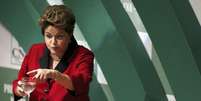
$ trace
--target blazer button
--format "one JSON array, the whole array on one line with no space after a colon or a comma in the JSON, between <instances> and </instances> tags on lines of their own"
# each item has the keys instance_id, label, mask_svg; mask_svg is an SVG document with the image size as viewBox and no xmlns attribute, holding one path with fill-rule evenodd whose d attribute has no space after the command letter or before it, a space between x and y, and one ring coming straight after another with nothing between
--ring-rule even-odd
<instances>
[{"instance_id":1,"label":"blazer button","mask_svg":"<svg viewBox=\"0 0 201 101\"><path fill-rule=\"evenodd\" d=\"M48 93L49 91L49 89L47 87L45 90L44 88L44 93Z\"/></svg>"}]
</instances>

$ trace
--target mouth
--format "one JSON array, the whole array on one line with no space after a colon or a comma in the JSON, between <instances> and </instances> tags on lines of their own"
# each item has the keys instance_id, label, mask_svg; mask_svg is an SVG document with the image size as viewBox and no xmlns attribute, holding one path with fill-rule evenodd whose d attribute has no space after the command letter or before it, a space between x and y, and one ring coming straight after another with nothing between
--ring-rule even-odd
<instances>
[{"instance_id":1,"label":"mouth","mask_svg":"<svg viewBox=\"0 0 201 101\"><path fill-rule=\"evenodd\" d=\"M51 47L51 49L55 50L59 48L60 47Z\"/></svg>"}]
</instances>

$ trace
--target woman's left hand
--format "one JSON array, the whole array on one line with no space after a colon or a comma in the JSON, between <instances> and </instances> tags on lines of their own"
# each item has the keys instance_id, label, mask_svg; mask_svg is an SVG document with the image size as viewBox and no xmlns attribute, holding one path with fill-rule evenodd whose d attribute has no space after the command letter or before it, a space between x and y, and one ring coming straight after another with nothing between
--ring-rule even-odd
<instances>
[{"instance_id":1,"label":"woman's left hand","mask_svg":"<svg viewBox=\"0 0 201 101\"><path fill-rule=\"evenodd\" d=\"M45 81L49 78L53 78L54 74L54 72L57 70L47 69L37 69L27 72L28 75L33 74L33 76L34 74L33 79L37 79L36 80L41 82Z\"/></svg>"}]
</instances>

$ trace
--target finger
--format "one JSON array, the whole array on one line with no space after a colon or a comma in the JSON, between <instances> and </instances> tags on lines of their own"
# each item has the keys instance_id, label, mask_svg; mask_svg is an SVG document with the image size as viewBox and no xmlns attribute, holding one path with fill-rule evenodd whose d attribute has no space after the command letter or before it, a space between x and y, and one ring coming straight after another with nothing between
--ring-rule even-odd
<instances>
[{"instance_id":1,"label":"finger","mask_svg":"<svg viewBox=\"0 0 201 101\"><path fill-rule=\"evenodd\" d=\"M25 96L26 94L23 89L19 86L17 86L18 91L17 91L20 95L21 96Z\"/></svg>"},{"instance_id":2,"label":"finger","mask_svg":"<svg viewBox=\"0 0 201 101\"><path fill-rule=\"evenodd\" d=\"M43 78L43 80L46 80L47 79L47 75L44 75Z\"/></svg>"},{"instance_id":3,"label":"finger","mask_svg":"<svg viewBox=\"0 0 201 101\"><path fill-rule=\"evenodd\" d=\"M35 73L39 72L38 71L37 69L35 70L33 70L26 73L28 75Z\"/></svg>"},{"instance_id":4,"label":"finger","mask_svg":"<svg viewBox=\"0 0 201 101\"><path fill-rule=\"evenodd\" d=\"M18 88L19 92L23 93L24 91L21 86L18 86Z\"/></svg>"},{"instance_id":5,"label":"finger","mask_svg":"<svg viewBox=\"0 0 201 101\"><path fill-rule=\"evenodd\" d=\"M38 79L40 74L38 73L32 78L34 79Z\"/></svg>"},{"instance_id":6,"label":"finger","mask_svg":"<svg viewBox=\"0 0 201 101\"><path fill-rule=\"evenodd\" d=\"M39 77L39 79L43 81L44 79L43 80L44 76L42 73Z\"/></svg>"}]
</instances>

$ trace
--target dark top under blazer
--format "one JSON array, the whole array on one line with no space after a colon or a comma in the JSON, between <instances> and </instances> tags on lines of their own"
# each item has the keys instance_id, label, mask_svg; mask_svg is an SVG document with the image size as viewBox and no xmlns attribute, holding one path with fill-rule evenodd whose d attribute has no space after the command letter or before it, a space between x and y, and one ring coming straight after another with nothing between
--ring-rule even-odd
<instances>
[{"instance_id":1,"label":"dark top under blazer","mask_svg":"<svg viewBox=\"0 0 201 101\"><path fill-rule=\"evenodd\" d=\"M63 57L55 69L61 72L62 73L66 74L71 78L75 91L71 91L65 88L54 80L49 79L47 82L38 84L36 88L31 94L30 101L89 101L89 97L88 95L89 89L89 85L92 79L93 67L93 61L94 57L93 53L89 50L83 47L76 44L69 46ZM26 74L27 72L35 69L44 68L48 68L49 60L49 51L44 43L40 43L38 44L33 44L29 51L25 57L21 66L21 68L18 74L18 78L17 79L13 81L13 92L15 88L16 90L18 80L22 78L23 76L27 76ZM15 94L15 99L19 98Z\"/></svg>"}]
</instances>

